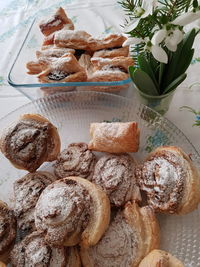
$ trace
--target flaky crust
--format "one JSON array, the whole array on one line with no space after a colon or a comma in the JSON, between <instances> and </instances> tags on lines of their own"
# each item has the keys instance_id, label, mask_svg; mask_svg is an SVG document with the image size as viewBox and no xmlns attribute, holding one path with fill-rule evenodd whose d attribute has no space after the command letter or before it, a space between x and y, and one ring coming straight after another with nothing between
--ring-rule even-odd
<instances>
[{"instance_id":1,"label":"flaky crust","mask_svg":"<svg viewBox=\"0 0 200 267\"><path fill-rule=\"evenodd\" d=\"M110 226L98 244L88 249L81 247L81 256L82 262L84 267L91 267L98 266L111 267L118 266L123 267L128 266L137 267L142 258L148 254L151 250L157 248L159 245L159 226L153 211L150 207L139 208L137 204L128 202L125 207L122 211L118 211L110 225Z\"/></svg>"},{"instance_id":2,"label":"flaky crust","mask_svg":"<svg viewBox=\"0 0 200 267\"><path fill-rule=\"evenodd\" d=\"M81 261L78 248L79 247L76 246L72 247L67 247L66 250L67 257L66 266L64 267L81 267L82 265L81 266Z\"/></svg>"},{"instance_id":3,"label":"flaky crust","mask_svg":"<svg viewBox=\"0 0 200 267\"><path fill-rule=\"evenodd\" d=\"M16 168L28 170L30 172L34 172L43 162L47 161L51 161L55 160L60 152L60 138L58 134L57 128L48 120L42 116L38 114L24 114L19 117L19 119L10 126L3 131L0 140L0 147L1 151L10 161ZM29 147L31 144L31 149L26 149L27 139ZM12 146L10 142L10 141L12 140Z\"/></svg>"},{"instance_id":4,"label":"flaky crust","mask_svg":"<svg viewBox=\"0 0 200 267\"><path fill-rule=\"evenodd\" d=\"M89 149L103 152L114 153L116 153L137 152L139 147L139 131L138 126L136 122L115 122L111 123L91 123L90 126L90 130L91 140L88 145Z\"/></svg>"},{"instance_id":5,"label":"flaky crust","mask_svg":"<svg viewBox=\"0 0 200 267\"><path fill-rule=\"evenodd\" d=\"M156 250L152 250L140 263L138 267L184 267L183 263L179 260L173 256L169 253L164 251L155 249Z\"/></svg>"},{"instance_id":6,"label":"flaky crust","mask_svg":"<svg viewBox=\"0 0 200 267\"><path fill-rule=\"evenodd\" d=\"M121 47L123 43L124 43L127 38L124 35L120 34L116 34L112 33L107 35L101 39L97 40L98 41L97 44L96 50L112 48Z\"/></svg>"},{"instance_id":7,"label":"flaky crust","mask_svg":"<svg viewBox=\"0 0 200 267\"><path fill-rule=\"evenodd\" d=\"M74 49L66 48L59 48L52 46L54 47L49 47L49 49L42 50L40 51L36 51L36 56L39 60L41 58L52 57L56 57L56 58L64 56L66 54L74 54L75 52L75 50Z\"/></svg>"},{"instance_id":8,"label":"flaky crust","mask_svg":"<svg viewBox=\"0 0 200 267\"><path fill-rule=\"evenodd\" d=\"M114 47L110 49L104 49L94 52L93 57L110 58L118 57L121 56L128 57L129 55L129 47L127 46L125 47L116 47L116 48Z\"/></svg>"}]
</instances>

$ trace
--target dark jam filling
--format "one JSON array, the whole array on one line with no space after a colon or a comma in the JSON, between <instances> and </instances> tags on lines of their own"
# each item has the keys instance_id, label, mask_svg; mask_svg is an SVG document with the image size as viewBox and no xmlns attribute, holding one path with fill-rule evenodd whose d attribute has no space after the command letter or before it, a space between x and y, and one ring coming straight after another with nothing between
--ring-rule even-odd
<instances>
[{"instance_id":1,"label":"dark jam filling","mask_svg":"<svg viewBox=\"0 0 200 267\"><path fill-rule=\"evenodd\" d=\"M118 71L120 70L122 72L127 73L127 70L124 68L120 66L110 66L109 68L115 71L115 70Z\"/></svg>"},{"instance_id":2,"label":"dark jam filling","mask_svg":"<svg viewBox=\"0 0 200 267\"><path fill-rule=\"evenodd\" d=\"M51 72L48 74L48 78L51 80L59 81L65 78L70 75L70 73L62 72L64 71L56 70L58 71Z\"/></svg>"},{"instance_id":3,"label":"dark jam filling","mask_svg":"<svg viewBox=\"0 0 200 267\"><path fill-rule=\"evenodd\" d=\"M111 48L107 48L105 49L111 51L117 49L122 48L123 47L113 47Z\"/></svg>"},{"instance_id":4,"label":"dark jam filling","mask_svg":"<svg viewBox=\"0 0 200 267\"><path fill-rule=\"evenodd\" d=\"M74 54L77 59L79 59L81 55L85 53L85 50L80 49L76 49L75 52L75 54Z\"/></svg>"}]
</instances>

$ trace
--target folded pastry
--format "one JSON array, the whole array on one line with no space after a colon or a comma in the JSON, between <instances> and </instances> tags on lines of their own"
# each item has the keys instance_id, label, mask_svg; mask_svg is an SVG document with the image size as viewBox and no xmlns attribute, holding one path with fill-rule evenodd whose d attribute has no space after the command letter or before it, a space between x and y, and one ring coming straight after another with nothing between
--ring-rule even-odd
<instances>
[{"instance_id":1,"label":"folded pastry","mask_svg":"<svg viewBox=\"0 0 200 267\"><path fill-rule=\"evenodd\" d=\"M108 226L110 218L110 204L107 195L96 185L83 178L77 177L68 177L57 181L48 186L42 193L40 196L36 206L35 217L36 228L45 232L45 238L46 242L52 245L58 245L73 246L79 243L81 243L85 248L96 244L104 233Z\"/></svg>"},{"instance_id":2,"label":"folded pastry","mask_svg":"<svg viewBox=\"0 0 200 267\"><path fill-rule=\"evenodd\" d=\"M159 226L153 211L150 207L146 207L140 208L136 203L132 203L128 202L123 210L119 210L114 216L110 223L109 227L101 239L96 245L87 249L81 247L81 255L82 263L84 267L93 267L97 266L110 267L114 267L118 266L123 267L137 267L140 261L153 249L157 248L159 245Z\"/></svg>"},{"instance_id":3,"label":"folded pastry","mask_svg":"<svg viewBox=\"0 0 200 267\"><path fill-rule=\"evenodd\" d=\"M6 263L8 262L9 255L10 251L12 248L13 247L16 236L16 219L14 215L14 213L7 205L7 204L1 201L0 202L0 260Z\"/></svg>"},{"instance_id":4,"label":"folded pastry","mask_svg":"<svg viewBox=\"0 0 200 267\"><path fill-rule=\"evenodd\" d=\"M140 263L138 267L175 267L184 267L183 263L179 260L173 256L169 253L164 251L155 249L156 250L152 250Z\"/></svg>"},{"instance_id":5,"label":"folded pastry","mask_svg":"<svg viewBox=\"0 0 200 267\"><path fill-rule=\"evenodd\" d=\"M103 152L116 153L137 152L139 148L139 135L140 137L138 126L136 122L118 122L106 123L102 122L104 123L91 123L90 126L90 130L91 140L89 143L88 147L89 149Z\"/></svg>"},{"instance_id":6,"label":"folded pastry","mask_svg":"<svg viewBox=\"0 0 200 267\"><path fill-rule=\"evenodd\" d=\"M93 57L110 58L118 57L121 56L128 57L129 55L129 47L127 46L125 47L116 47L105 49L99 50L94 52Z\"/></svg>"},{"instance_id":7,"label":"folded pastry","mask_svg":"<svg viewBox=\"0 0 200 267\"><path fill-rule=\"evenodd\" d=\"M73 143L68 146L68 148L63 150L59 156L54 166L54 171L55 175L59 178L63 178L69 176L81 176L79 177L90 179L93 173L95 162L96 164L96 158L92 151L89 150L87 144L83 143Z\"/></svg>"},{"instance_id":8,"label":"folded pastry","mask_svg":"<svg viewBox=\"0 0 200 267\"><path fill-rule=\"evenodd\" d=\"M116 34L112 33L102 37L101 39L96 39L97 41L97 48L96 50L112 48L122 47L122 45L127 39L124 35L120 34Z\"/></svg>"},{"instance_id":9,"label":"folded pastry","mask_svg":"<svg viewBox=\"0 0 200 267\"><path fill-rule=\"evenodd\" d=\"M124 205L127 201L132 200L140 200L139 189L136 184L136 179L134 174L135 170L135 166L136 164L134 160L130 155L126 154L116 155L112 154L108 154L100 158L95 165L94 174L91 181L100 186L105 191L109 198L112 205L119 206Z\"/></svg>"},{"instance_id":10,"label":"folded pastry","mask_svg":"<svg viewBox=\"0 0 200 267\"><path fill-rule=\"evenodd\" d=\"M54 33L50 34L50 35L45 37L43 41L43 43L41 49L42 50L50 49L50 48L54 46L54 40L55 34Z\"/></svg>"},{"instance_id":11,"label":"folded pastry","mask_svg":"<svg viewBox=\"0 0 200 267\"><path fill-rule=\"evenodd\" d=\"M54 63L57 59L58 58L52 57L43 57L41 58L36 61L31 61L26 64L26 68L28 69L28 74L33 75L39 74L44 71Z\"/></svg>"},{"instance_id":12,"label":"folded pastry","mask_svg":"<svg viewBox=\"0 0 200 267\"><path fill-rule=\"evenodd\" d=\"M63 8L60 7L55 13L55 14L51 16L51 17L46 20L41 21L39 25L41 32L46 36L50 35L51 34L56 31L60 30L64 27L68 29L73 30L74 28L74 26L72 22L67 16Z\"/></svg>"},{"instance_id":13,"label":"folded pastry","mask_svg":"<svg viewBox=\"0 0 200 267\"><path fill-rule=\"evenodd\" d=\"M159 147L149 154L144 162L141 166L136 169L136 174L138 182L142 190L147 193L147 198L148 204L154 208L158 212L171 213L184 214L190 212L195 209L198 205L200 201L200 177L199 172L190 159L180 148L171 146L165 146L163 147Z\"/></svg>"},{"instance_id":14,"label":"folded pastry","mask_svg":"<svg viewBox=\"0 0 200 267\"><path fill-rule=\"evenodd\" d=\"M40 171L33 173L29 173L20 179L16 180L14 183L14 188L15 206L14 210L17 220L18 228L24 230L33 230L35 227L35 222L34 218L35 206L42 191L50 184L56 180L56 178L51 173L47 172L41 172Z\"/></svg>"},{"instance_id":15,"label":"folded pastry","mask_svg":"<svg viewBox=\"0 0 200 267\"><path fill-rule=\"evenodd\" d=\"M74 49L66 48L60 48L52 46L50 47L49 48L49 49L42 50L40 51L36 51L36 55L38 59L44 58L48 57L46 58L53 57L58 58L70 53L70 54L74 54L75 52L75 50Z\"/></svg>"},{"instance_id":16,"label":"folded pastry","mask_svg":"<svg viewBox=\"0 0 200 267\"><path fill-rule=\"evenodd\" d=\"M4 155L15 167L20 169L24 169L30 172L34 172L43 162L47 161L51 161L55 160L60 152L60 139L56 127L50 122L45 118L38 114L25 114L20 116L18 120L2 131L2 135L0 138L0 147L1 151Z\"/></svg>"},{"instance_id":17,"label":"folded pastry","mask_svg":"<svg viewBox=\"0 0 200 267\"><path fill-rule=\"evenodd\" d=\"M40 82L45 83L66 82L77 82L86 81L87 77L85 70L80 66L77 60L73 54L68 54L54 61L53 62L48 68L38 75L38 78Z\"/></svg>"},{"instance_id":18,"label":"folded pastry","mask_svg":"<svg viewBox=\"0 0 200 267\"><path fill-rule=\"evenodd\" d=\"M68 259L68 252L70 254L74 253L75 249L74 247L72 252L71 249L67 249L64 247L53 247L48 245L45 241L43 233L35 231L27 236L20 242L15 245L11 253L11 262L13 267L39 266L46 267L66 267L67 257ZM76 261L76 255L79 253L75 252L77 253L73 257ZM79 260L77 257L77 262ZM71 265L75 267L76 265Z\"/></svg>"}]
</instances>

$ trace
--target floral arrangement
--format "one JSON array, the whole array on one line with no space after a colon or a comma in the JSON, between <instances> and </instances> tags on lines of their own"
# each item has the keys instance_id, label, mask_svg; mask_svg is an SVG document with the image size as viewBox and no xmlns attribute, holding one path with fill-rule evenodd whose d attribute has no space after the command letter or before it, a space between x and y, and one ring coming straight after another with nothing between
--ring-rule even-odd
<instances>
[{"instance_id":1,"label":"floral arrangement","mask_svg":"<svg viewBox=\"0 0 200 267\"><path fill-rule=\"evenodd\" d=\"M186 71L190 64L194 53L193 44L196 36L199 32L200 18L200 3L196 0L126 0L122 0L120 3L126 13L125 22L123 26L125 31L129 37L123 46L131 45L131 50L135 61L135 65L129 67L129 72L132 79L139 90L140 91L148 95L155 96L164 95L174 91L178 85L184 81L186 77ZM188 33L185 26L193 22L197 23Z\"/></svg>"}]
</instances>

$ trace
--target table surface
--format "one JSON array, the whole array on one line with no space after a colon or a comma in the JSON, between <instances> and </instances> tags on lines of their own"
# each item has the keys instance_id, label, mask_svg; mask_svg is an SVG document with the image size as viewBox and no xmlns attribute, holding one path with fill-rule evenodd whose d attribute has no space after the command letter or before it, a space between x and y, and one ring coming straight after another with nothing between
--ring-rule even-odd
<instances>
[{"instance_id":1,"label":"table surface","mask_svg":"<svg viewBox=\"0 0 200 267\"><path fill-rule=\"evenodd\" d=\"M96 0L59 0L55 1L51 0L9 0L5 1L0 1L0 46L1 50L0 65L0 118L26 103L31 101L15 89L8 85L7 80L7 76L16 54L20 47L26 32L35 16L38 15L42 17L46 15L51 11L61 6L66 10L72 11L76 14L72 18L75 25L86 20L90 22L87 27L93 27L93 31L100 25L105 27L105 32L109 33L116 29L120 30L120 24L123 24L123 13L119 4L114 0L104 0L100 1ZM200 125L200 40L200 36L198 36L195 43L195 54L188 72L187 80L177 89L166 117L173 122L176 126L180 128L191 141L198 151L200 152L200 147L199 136L200 130L199 126L193 126L198 120ZM186 109L181 109L182 106L188 106L194 111L192 112Z\"/></svg>"}]
</instances>

